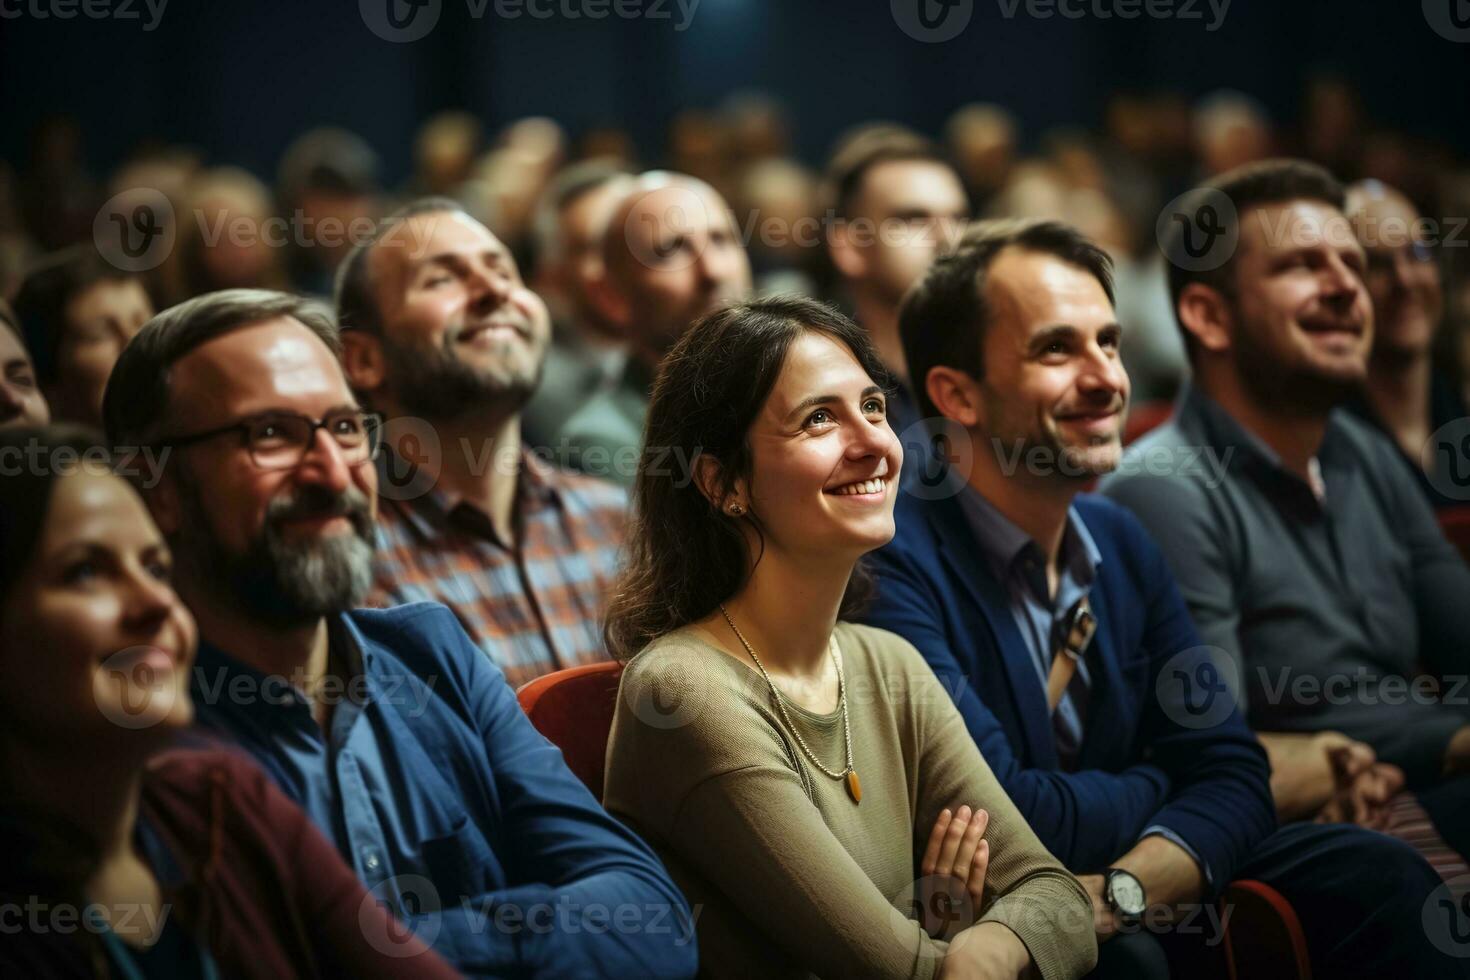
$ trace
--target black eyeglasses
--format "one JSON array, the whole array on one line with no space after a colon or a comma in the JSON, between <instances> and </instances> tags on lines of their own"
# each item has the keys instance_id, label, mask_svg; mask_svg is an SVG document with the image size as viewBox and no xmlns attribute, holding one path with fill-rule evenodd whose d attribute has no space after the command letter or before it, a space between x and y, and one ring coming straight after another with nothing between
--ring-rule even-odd
<instances>
[{"instance_id":1,"label":"black eyeglasses","mask_svg":"<svg viewBox=\"0 0 1470 980\"><path fill-rule=\"evenodd\" d=\"M379 444L382 419L376 414L359 411L344 411L316 420L294 413L267 413L207 431L162 440L156 445L179 448L233 433L240 433L242 444L257 467L264 470L291 469L299 465L309 451L318 429L324 429L342 451L346 464L356 466L374 457Z\"/></svg>"}]
</instances>

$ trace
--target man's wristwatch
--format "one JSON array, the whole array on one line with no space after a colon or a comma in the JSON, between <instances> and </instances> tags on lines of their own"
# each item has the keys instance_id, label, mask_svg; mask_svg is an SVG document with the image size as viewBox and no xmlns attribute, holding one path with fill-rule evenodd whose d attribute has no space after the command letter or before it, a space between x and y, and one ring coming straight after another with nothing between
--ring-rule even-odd
<instances>
[{"instance_id":1,"label":"man's wristwatch","mask_svg":"<svg viewBox=\"0 0 1470 980\"><path fill-rule=\"evenodd\" d=\"M1129 871L1117 868L1108 868L1104 873L1104 894L1106 901L1124 924L1133 924L1140 920L1147 906L1144 887L1139 879Z\"/></svg>"}]
</instances>

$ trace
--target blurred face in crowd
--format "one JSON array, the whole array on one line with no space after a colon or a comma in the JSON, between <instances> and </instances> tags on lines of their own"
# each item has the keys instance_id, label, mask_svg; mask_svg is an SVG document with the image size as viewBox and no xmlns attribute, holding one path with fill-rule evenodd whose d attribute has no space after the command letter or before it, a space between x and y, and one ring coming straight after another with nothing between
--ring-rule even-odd
<instances>
[{"instance_id":1,"label":"blurred face in crowd","mask_svg":"<svg viewBox=\"0 0 1470 980\"><path fill-rule=\"evenodd\" d=\"M1038 447L1046 450L1047 469L1064 479L1088 479L1115 469L1121 454L1121 439L1130 387L1120 356L1121 329L1103 286L1091 272L1047 253L1011 247L1000 252L991 263L985 287L991 319L983 340L984 373L969 400L973 414L956 420L982 433L975 454L1012 454Z\"/></svg>"},{"instance_id":2,"label":"blurred face in crowd","mask_svg":"<svg viewBox=\"0 0 1470 980\"><path fill-rule=\"evenodd\" d=\"M64 331L57 352L57 390L48 394L57 417L100 426L102 400L108 377L123 348L155 312L142 283L134 279L106 279L95 283L72 298L63 311Z\"/></svg>"},{"instance_id":3,"label":"blurred face in crowd","mask_svg":"<svg viewBox=\"0 0 1470 980\"><path fill-rule=\"evenodd\" d=\"M752 286L750 265L729 206L714 189L699 181L683 177L656 189L640 191L620 206L607 230L607 288L599 290L599 304L610 321L618 324L646 357L659 360L697 318L747 296Z\"/></svg>"},{"instance_id":4,"label":"blurred face in crowd","mask_svg":"<svg viewBox=\"0 0 1470 980\"><path fill-rule=\"evenodd\" d=\"M886 418L884 394L846 345L822 332L808 331L793 342L776 382L748 435L752 469L743 497L752 516L759 520L769 547L811 559L849 561L888 542L894 534L894 510L903 451Z\"/></svg>"},{"instance_id":5,"label":"blurred face in crowd","mask_svg":"<svg viewBox=\"0 0 1470 980\"><path fill-rule=\"evenodd\" d=\"M525 285L510 251L483 225L461 212L436 212L409 217L383 238L366 258L382 326L381 337L348 330L345 339L351 347L347 360L354 384L386 410L431 419L450 419L489 406L512 412L519 410L537 387L550 338L549 314L543 301Z\"/></svg>"},{"instance_id":6,"label":"blurred face in crowd","mask_svg":"<svg viewBox=\"0 0 1470 980\"><path fill-rule=\"evenodd\" d=\"M187 684L197 639L193 618L172 589L170 552L138 495L126 482L102 469L79 467L53 480L47 516L29 563L0 607L0 645L9 696L3 701L10 736L56 748L58 744L83 745L92 753L112 746L123 732L150 730L165 734L190 724L193 712Z\"/></svg>"},{"instance_id":7,"label":"blurred face in crowd","mask_svg":"<svg viewBox=\"0 0 1470 980\"><path fill-rule=\"evenodd\" d=\"M1350 216L1367 259L1365 280L1373 306L1374 338L1373 355L1390 359L1423 357L1428 353L1445 306L1440 274L1431 246L1415 235L1423 231L1421 215L1402 194L1381 186L1356 188L1349 198Z\"/></svg>"},{"instance_id":8,"label":"blurred face in crowd","mask_svg":"<svg viewBox=\"0 0 1470 980\"><path fill-rule=\"evenodd\" d=\"M890 160L869 167L854 198L848 221L836 229L832 241L832 257L842 275L862 288L870 289L885 305L897 307L908 288L924 274L937 255L956 240L970 214L965 189L954 171L943 163L927 160Z\"/></svg>"},{"instance_id":9,"label":"blurred face in crowd","mask_svg":"<svg viewBox=\"0 0 1470 980\"><path fill-rule=\"evenodd\" d=\"M618 337L620 332L615 324L609 323L593 300L592 292L605 276L602 242L612 213L628 188L632 178L613 178L577 196L557 214L557 251L540 268L540 279L544 292L565 307L564 313L580 326L600 335Z\"/></svg>"},{"instance_id":10,"label":"blurred face in crowd","mask_svg":"<svg viewBox=\"0 0 1470 980\"><path fill-rule=\"evenodd\" d=\"M272 246L266 223L273 215L270 201L265 189L250 182L221 179L204 185L193 201L192 214L186 216L184 233L193 236L192 248L196 257L198 275L202 278L193 286L199 292L230 288L250 288L270 286L277 271L278 257Z\"/></svg>"},{"instance_id":11,"label":"blurred face in crowd","mask_svg":"<svg viewBox=\"0 0 1470 980\"><path fill-rule=\"evenodd\" d=\"M174 449L165 480L158 488L154 509L178 556L183 581L201 580L226 601L244 605L258 618L280 627L307 625L321 616L360 604L370 584L377 478L368 447L345 449L338 433L359 409L332 351L302 323L288 316L234 330L201 345L174 363L162 442L243 422L252 422L250 435L234 431ZM313 431L295 465L281 461L286 429L277 420L293 416L339 422Z\"/></svg>"},{"instance_id":12,"label":"blurred face in crowd","mask_svg":"<svg viewBox=\"0 0 1470 980\"><path fill-rule=\"evenodd\" d=\"M48 406L39 386L31 359L16 334L6 322L0 320L0 427L11 425L43 425L51 419Z\"/></svg>"},{"instance_id":13,"label":"blurred face in crowd","mask_svg":"<svg viewBox=\"0 0 1470 980\"><path fill-rule=\"evenodd\" d=\"M1364 280L1366 257L1343 213L1324 202L1303 199L1251 209L1241 216L1240 236L1233 262L1234 297L1227 297L1227 340L1238 377L1262 404L1314 414L1341 401L1357 388L1366 377L1366 362L1372 339L1373 311Z\"/></svg>"}]
</instances>

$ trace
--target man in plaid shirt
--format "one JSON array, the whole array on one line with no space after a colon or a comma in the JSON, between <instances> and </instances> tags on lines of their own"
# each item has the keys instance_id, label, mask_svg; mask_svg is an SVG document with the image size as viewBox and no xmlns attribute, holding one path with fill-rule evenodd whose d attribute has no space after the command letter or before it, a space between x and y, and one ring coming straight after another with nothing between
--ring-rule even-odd
<instances>
[{"instance_id":1,"label":"man in plaid shirt","mask_svg":"<svg viewBox=\"0 0 1470 980\"><path fill-rule=\"evenodd\" d=\"M388 219L376 238L359 246L343 264L336 293L345 371L357 393L386 418L379 484L379 545L372 605L388 605L431 599L449 607L475 641L516 686L556 669L607 659L600 624L624 531L626 493L610 483L564 471L529 451L521 443L520 412L539 381L551 333L546 306L524 283L507 247L451 199L432 198L414 202Z\"/></svg>"}]
</instances>

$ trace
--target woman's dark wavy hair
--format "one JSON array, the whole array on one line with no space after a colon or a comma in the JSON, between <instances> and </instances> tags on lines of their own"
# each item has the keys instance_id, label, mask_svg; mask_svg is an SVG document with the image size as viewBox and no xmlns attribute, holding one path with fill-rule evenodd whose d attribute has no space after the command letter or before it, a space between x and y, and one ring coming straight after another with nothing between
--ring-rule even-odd
<instances>
[{"instance_id":1,"label":"woman's dark wavy hair","mask_svg":"<svg viewBox=\"0 0 1470 980\"><path fill-rule=\"evenodd\" d=\"M718 462L722 490L752 471L747 434L774 386L793 342L808 331L824 334L847 347L876 384L891 391L892 382L865 332L848 318L822 303L799 297L776 297L732 306L699 319L666 356L653 389L633 498L633 512L622 572L614 589L605 621L605 641L615 658L626 661L655 639L704 616L739 589L745 578L748 552L736 520L749 520L763 540L758 513L732 518L704 496L694 478L695 460L703 453ZM842 616L852 613L870 593L870 580L859 564L843 599Z\"/></svg>"}]
</instances>

